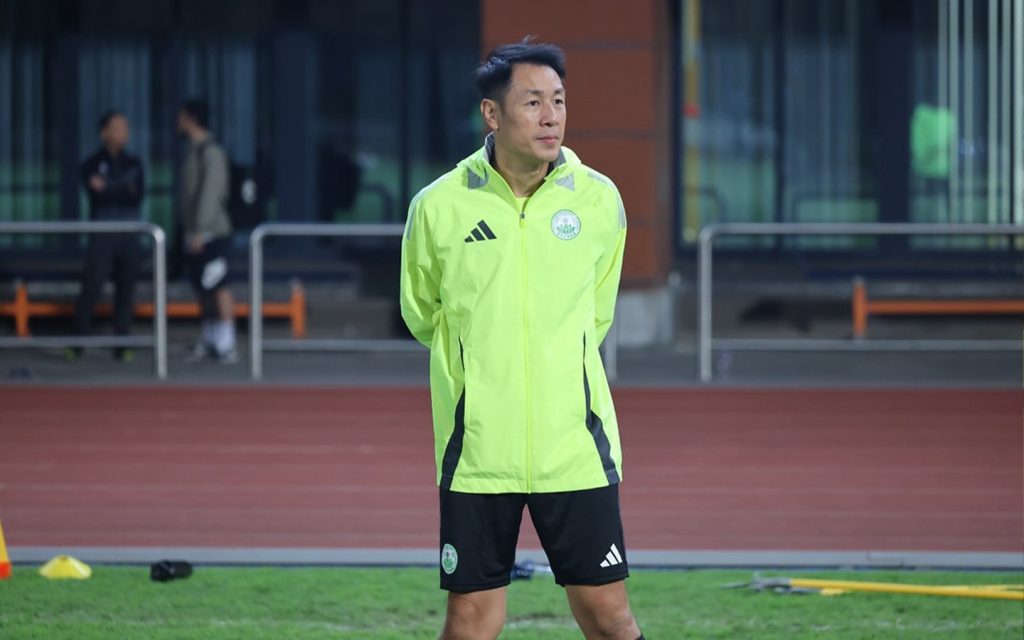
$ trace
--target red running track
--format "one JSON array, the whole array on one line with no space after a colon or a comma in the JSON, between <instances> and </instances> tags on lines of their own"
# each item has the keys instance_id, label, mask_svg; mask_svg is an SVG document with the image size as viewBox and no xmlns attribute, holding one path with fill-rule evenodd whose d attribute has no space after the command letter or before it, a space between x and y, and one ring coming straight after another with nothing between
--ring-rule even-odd
<instances>
[{"instance_id":1,"label":"red running track","mask_svg":"<svg viewBox=\"0 0 1024 640\"><path fill-rule=\"evenodd\" d=\"M434 548L437 526L429 400L426 389L172 388L7 388L0 388L0 520L11 546L403 547ZM623 504L628 539L633 549L783 550L1020 551L1024 537L1022 394L1017 391L730 390L726 389L646 390L622 389L615 392L625 452ZM526 526L521 546L537 548L535 534Z\"/></svg>"}]
</instances>

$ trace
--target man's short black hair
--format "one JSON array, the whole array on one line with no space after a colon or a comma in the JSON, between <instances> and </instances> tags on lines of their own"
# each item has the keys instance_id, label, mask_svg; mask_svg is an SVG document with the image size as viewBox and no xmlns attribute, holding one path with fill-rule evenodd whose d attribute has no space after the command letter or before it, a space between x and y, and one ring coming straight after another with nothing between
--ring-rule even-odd
<instances>
[{"instance_id":1,"label":"man's short black hair","mask_svg":"<svg viewBox=\"0 0 1024 640\"><path fill-rule=\"evenodd\" d=\"M101 115L97 122L98 131L102 132L108 125L113 118L118 117L123 117L123 113L117 109L109 109Z\"/></svg>"},{"instance_id":2,"label":"man's short black hair","mask_svg":"<svg viewBox=\"0 0 1024 640\"><path fill-rule=\"evenodd\" d=\"M189 98L181 103L180 110L183 112L199 126L203 129L209 129L209 116L210 110L208 102L200 98Z\"/></svg>"},{"instance_id":3,"label":"man's short black hair","mask_svg":"<svg viewBox=\"0 0 1024 640\"><path fill-rule=\"evenodd\" d=\"M528 36L518 43L501 45L492 50L474 72L474 81L480 97L495 100L501 102L509 86L514 65L519 64L529 64L551 67L563 81L566 75L565 68L565 54L557 45L542 43L532 43L532 36Z\"/></svg>"}]
</instances>

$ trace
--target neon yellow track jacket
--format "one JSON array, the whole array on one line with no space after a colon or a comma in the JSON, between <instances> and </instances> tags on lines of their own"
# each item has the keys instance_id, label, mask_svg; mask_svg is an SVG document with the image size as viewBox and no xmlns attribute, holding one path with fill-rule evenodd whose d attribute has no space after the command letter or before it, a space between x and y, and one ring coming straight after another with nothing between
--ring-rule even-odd
<instances>
[{"instance_id":1,"label":"neon yellow track jacket","mask_svg":"<svg viewBox=\"0 0 1024 640\"><path fill-rule=\"evenodd\" d=\"M489 162L494 143L489 136L484 147L420 192L411 203L402 248L401 315L416 339L430 348L430 377L438 484L443 488L466 493L521 493L583 490L618 483L621 477L621 449L613 403L598 348L612 324L626 234L625 212L617 189L609 179L582 164L572 151L564 147L550 174L522 209L509 186Z\"/></svg>"}]
</instances>

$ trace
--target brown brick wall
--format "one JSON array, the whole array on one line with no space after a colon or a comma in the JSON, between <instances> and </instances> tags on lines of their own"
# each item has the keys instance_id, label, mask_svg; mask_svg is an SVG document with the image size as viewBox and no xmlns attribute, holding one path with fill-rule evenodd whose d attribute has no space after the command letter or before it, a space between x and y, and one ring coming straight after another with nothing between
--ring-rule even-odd
<instances>
[{"instance_id":1,"label":"brown brick wall","mask_svg":"<svg viewBox=\"0 0 1024 640\"><path fill-rule=\"evenodd\" d=\"M670 263L672 247L671 201L669 191L671 181L669 110L670 65L669 18L665 0L482 0L482 55L498 44L517 41L529 34L562 47L567 53L568 118L565 144L575 150L586 164L609 176L618 185L626 206L630 227L622 284L633 289L663 285Z\"/></svg>"}]
</instances>

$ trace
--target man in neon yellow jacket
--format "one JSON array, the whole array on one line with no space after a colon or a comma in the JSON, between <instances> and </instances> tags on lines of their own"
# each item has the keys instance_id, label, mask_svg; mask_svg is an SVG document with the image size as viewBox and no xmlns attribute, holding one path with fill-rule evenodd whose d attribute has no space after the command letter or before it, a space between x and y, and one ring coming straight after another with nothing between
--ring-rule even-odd
<instances>
[{"instance_id":1,"label":"man in neon yellow jacket","mask_svg":"<svg viewBox=\"0 0 1024 640\"><path fill-rule=\"evenodd\" d=\"M401 311L410 331L429 351L437 478L441 495L441 586L450 592L444 638L496 638L504 623L505 599L523 509L528 507L559 584L565 585L574 614L587 637L635 639L640 635L628 605L623 579L628 575L617 491L622 475L621 451L613 403L598 349L612 323L626 234L625 210L615 185L561 145L566 117L564 56L558 47L525 42L497 48L476 71L483 118L491 130L483 147L419 193L411 203L402 250Z\"/></svg>"}]
</instances>

